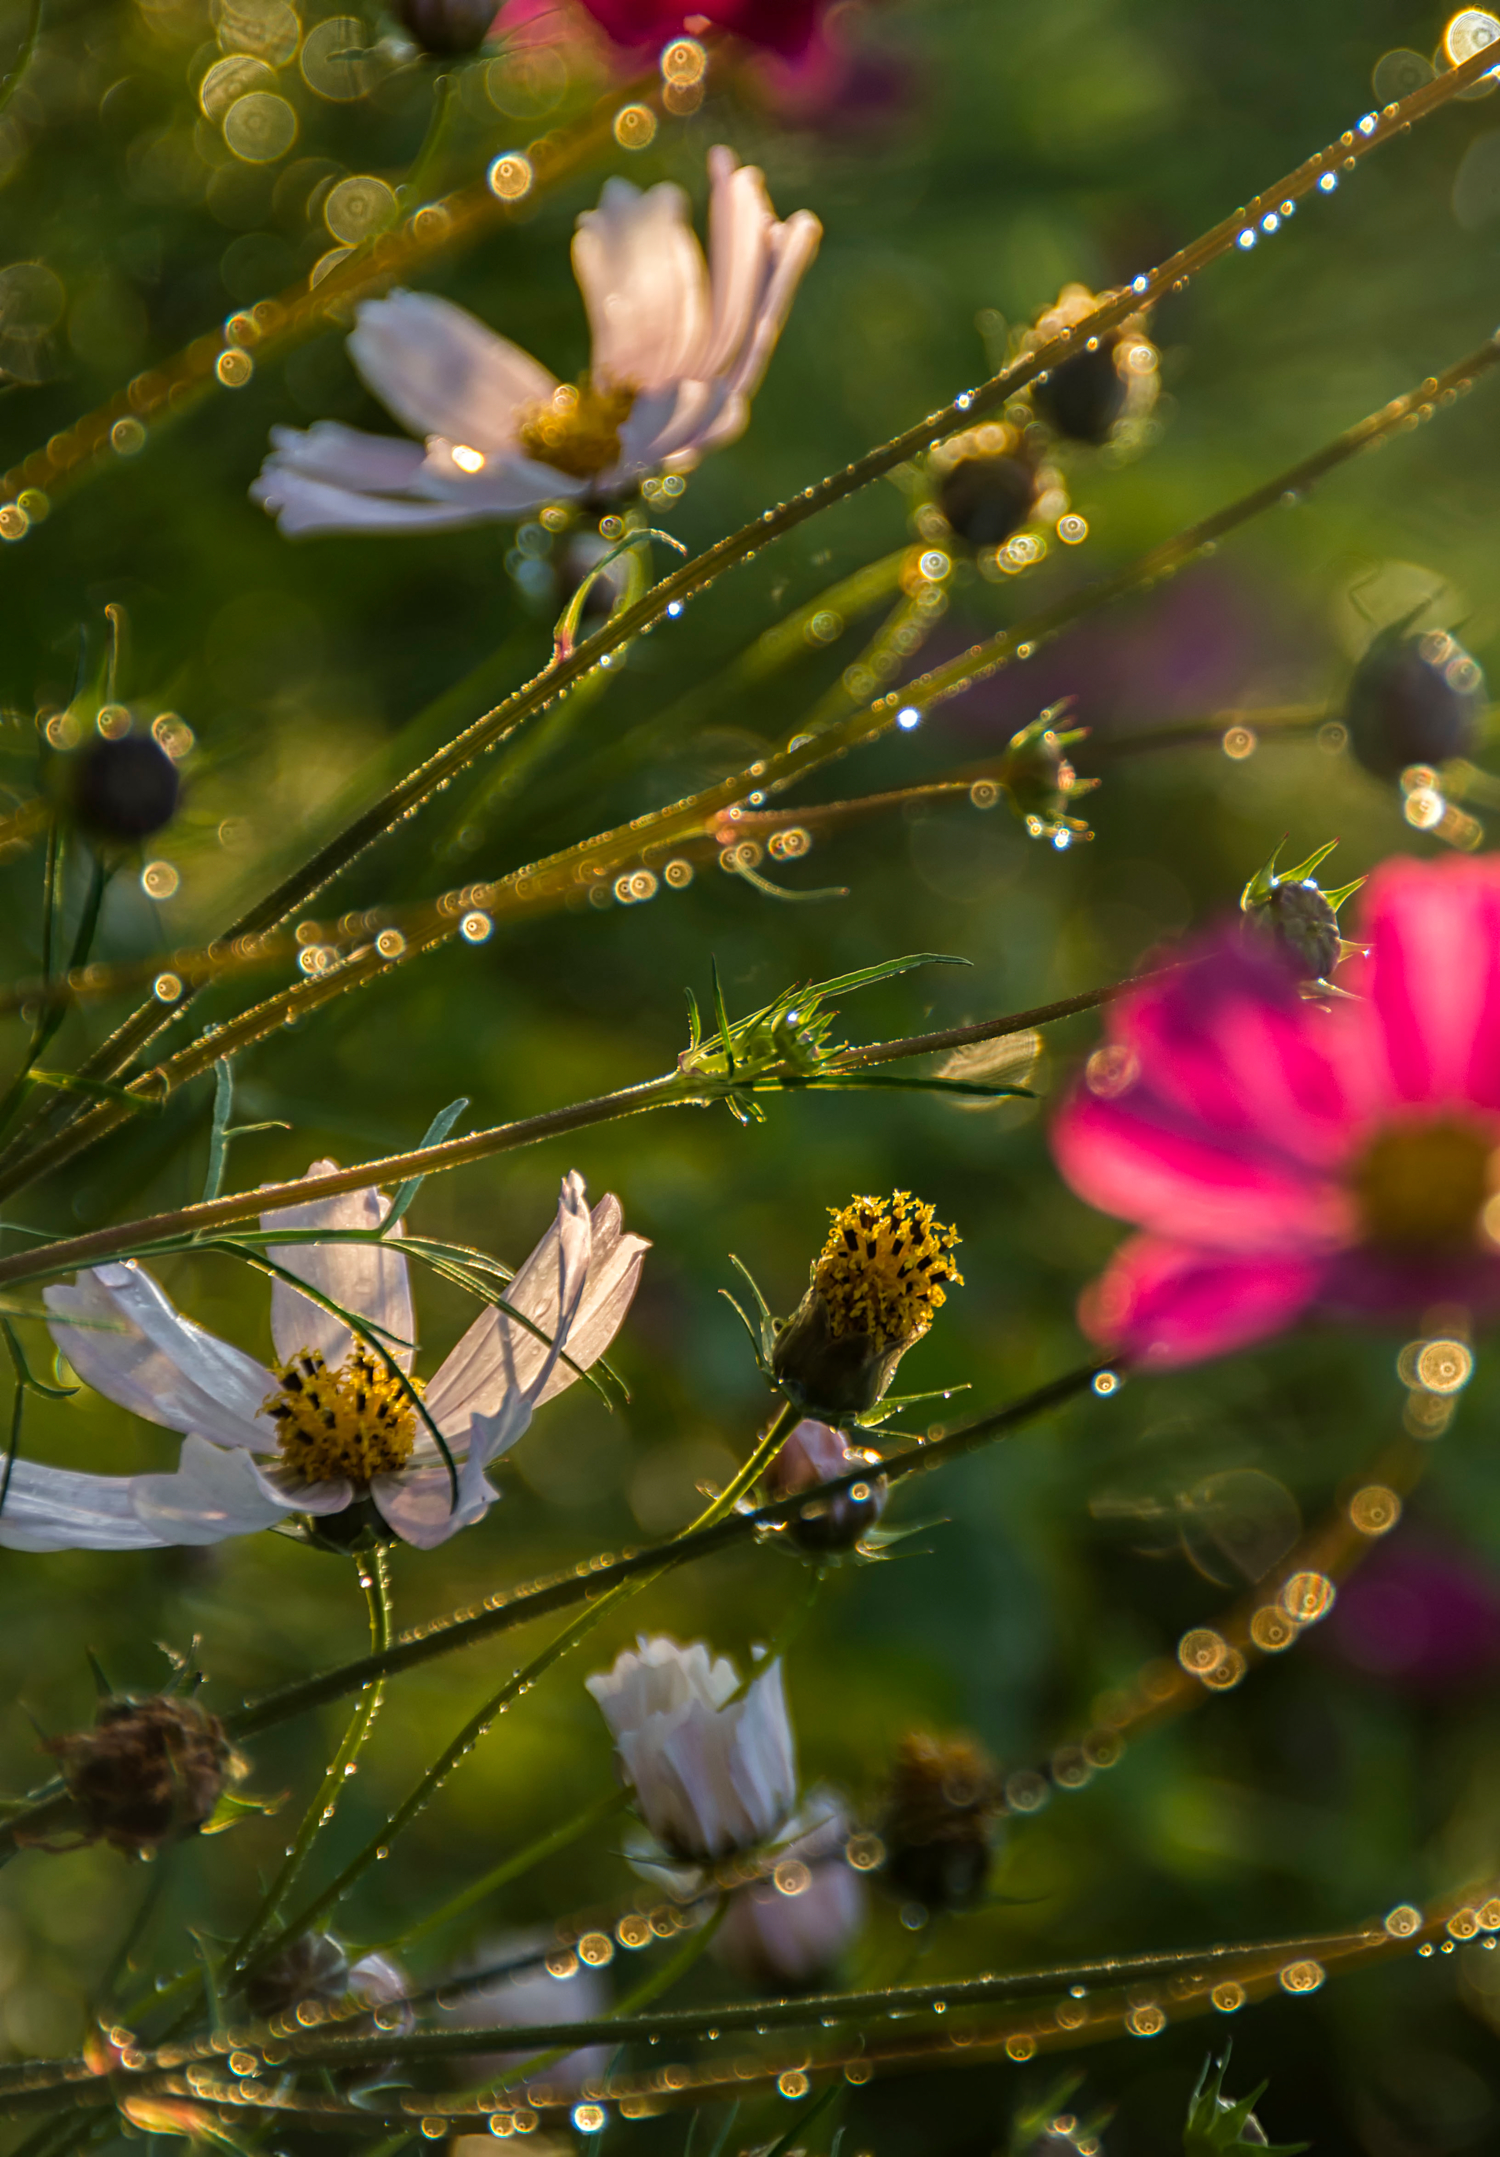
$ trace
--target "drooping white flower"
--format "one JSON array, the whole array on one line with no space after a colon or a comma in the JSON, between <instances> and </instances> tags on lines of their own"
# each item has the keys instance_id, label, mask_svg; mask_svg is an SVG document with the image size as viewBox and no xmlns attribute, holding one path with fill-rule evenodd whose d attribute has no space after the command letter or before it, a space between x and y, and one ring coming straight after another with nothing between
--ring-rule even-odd
<instances>
[{"instance_id":1,"label":"drooping white flower","mask_svg":"<svg viewBox=\"0 0 1500 2157\"><path fill-rule=\"evenodd\" d=\"M611 1670L585 1681L610 1726L624 1778L631 1784L644 1821L665 1850L679 1860L715 1860L775 1836L796 1803L797 1788L794 1742L786 1707L779 1658L737 1700L740 1678L729 1658L713 1659L702 1641L685 1648L667 1636L639 1637L636 1650L623 1651Z\"/></svg>"},{"instance_id":2,"label":"drooping white flower","mask_svg":"<svg viewBox=\"0 0 1500 2157\"><path fill-rule=\"evenodd\" d=\"M771 1990L807 1985L833 1968L864 1925L869 1899L864 1879L845 1856L850 1823L834 1793L816 1789L785 1830L772 1876L736 1890L711 1946L715 1958L745 1982Z\"/></svg>"},{"instance_id":3,"label":"drooping white flower","mask_svg":"<svg viewBox=\"0 0 1500 2157\"><path fill-rule=\"evenodd\" d=\"M619 1201L611 1195L589 1212L582 1177L565 1178L556 1219L505 1292L514 1316L489 1306L467 1331L421 1395L426 1418L386 1363L333 1314L281 1279L271 1289L274 1368L204 1331L177 1311L155 1280L135 1263L102 1265L46 1292L54 1340L80 1378L120 1406L185 1435L176 1472L104 1478L18 1461L0 1518L0 1546L32 1550L205 1544L275 1524L293 1515L335 1516L366 1497L400 1539L426 1549L481 1518L496 1496L485 1469L524 1433L533 1413L605 1353L633 1299L647 1242L623 1229ZM271 1260L366 1324L404 1375L412 1370L415 1336L411 1291L397 1226L384 1244L302 1243L268 1247ZM369 1189L264 1214L265 1229L376 1230L390 1201ZM425 1419L442 1435L456 1465L457 1497L448 1467ZM322 1160L307 1172L315 1178L337 1166Z\"/></svg>"},{"instance_id":4,"label":"drooping white flower","mask_svg":"<svg viewBox=\"0 0 1500 2157\"><path fill-rule=\"evenodd\" d=\"M822 227L809 211L778 221L759 172L720 146L710 152L709 262L689 226L687 197L669 182L643 192L618 177L606 182L598 208L581 213L572 253L593 336L590 372L580 386L561 384L537 361L449 300L400 290L361 306L347 347L366 385L419 441L369 435L328 420L305 431L273 428L271 453L251 491L289 537L348 531L397 532L519 519L548 504L597 503L632 493L652 472L687 472L707 452L739 437L801 278L816 251Z\"/></svg>"}]
</instances>

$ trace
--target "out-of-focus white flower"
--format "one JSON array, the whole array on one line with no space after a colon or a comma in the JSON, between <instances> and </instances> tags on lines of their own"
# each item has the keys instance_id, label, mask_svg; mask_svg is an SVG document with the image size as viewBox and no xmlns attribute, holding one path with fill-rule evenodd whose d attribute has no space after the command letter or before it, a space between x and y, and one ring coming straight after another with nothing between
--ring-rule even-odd
<instances>
[{"instance_id":1,"label":"out-of-focus white flower","mask_svg":"<svg viewBox=\"0 0 1500 2157\"><path fill-rule=\"evenodd\" d=\"M744 1982L768 1990L805 1986L829 1972L864 1926L869 1896L863 1876L850 1865L845 1854L850 1823L832 1792L818 1789L789 1824L771 1877L735 1891L710 1952Z\"/></svg>"},{"instance_id":2,"label":"out-of-focus white flower","mask_svg":"<svg viewBox=\"0 0 1500 2157\"><path fill-rule=\"evenodd\" d=\"M0 1521L0 1546L30 1550L206 1544L303 1515L334 1516L366 1498L400 1539L426 1549L481 1518L496 1496L485 1469L524 1433L534 1411L603 1355L630 1307L647 1242L623 1229L619 1201L609 1195L590 1213L580 1175L565 1178L556 1220L506 1290L510 1314L490 1306L470 1327L420 1397L455 1461L457 1486L414 1400L421 1383L399 1378L332 1313L280 1278L272 1284L271 1325L278 1363L272 1369L182 1317L153 1278L135 1264L107 1264L45 1291L55 1343L82 1380L121 1406L185 1435L177 1471L108 1478L17 1462ZM271 1260L368 1325L405 1378L414 1360L415 1329L407 1264L398 1247L399 1226L386 1243L301 1243L268 1247ZM376 1230L390 1202L369 1189L262 1215L265 1229ZM322 1160L307 1172L315 1178L337 1166Z\"/></svg>"},{"instance_id":3,"label":"out-of-focus white flower","mask_svg":"<svg viewBox=\"0 0 1500 2157\"><path fill-rule=\"evenodd\" d=\"M741 1681L729 1658L713 1659L702 1641L685 1648L667 1636L639 1637L636 1650L623 1650L612 1669L585 1681L614 1735L618 1760L648 1827L672 1858L711 1861L770 1839L781 1829L797 1800L794 1742L785 1704L781 1664L778 1659L735 1700Z\"/></svg>"},{"instance_id":4,"label":"out-of-focus white flower","mask_svg":"<svg viewBox=\"0 0 1500 2157\"><path fill-rule=\"evenodd\" d=\"M336 531L407 531L517 519L550 504L595 503L631 494L649 473L689 471L704 454L738 437L822 228L807 210L778 221L757 168L739 166L731 150L710 151L709 263L690 226L685 194L669 182L643 192L618 177L607 181L598 207L579 216L572 257L591 323L592 365L581 385L560 384L541 364L449 300L402 290L360 306L348 350L365 384L420 441L368 435L327 420L308 430L272 429L273 449L251 491L289 537Z\"/></svg>"},{"instance_id":5,"label":"out-of-focus white flower","mask_svg":"<svg viewBox=\"0 0 1500 2157\"><path fill-rule=\"evenodd\" d=\"M453 1998L440 1997L439 2014L446 2027L506 2029L524 2026L592 2020L603 2017L609 2009L609 1988L603 1973L538 1935L514 1934L489 1943L476 1963L476 1970L493 1968L501 1973L479 1985L459 1976ZM611 2046L585 2046L538 2070L549 2084L571 2093L588 2081L602 2079L608 2068ZM526 2058L525 2053L465 2054L461 2063L465 2081L497 2077Z\"/></svg>"}]
</instances>

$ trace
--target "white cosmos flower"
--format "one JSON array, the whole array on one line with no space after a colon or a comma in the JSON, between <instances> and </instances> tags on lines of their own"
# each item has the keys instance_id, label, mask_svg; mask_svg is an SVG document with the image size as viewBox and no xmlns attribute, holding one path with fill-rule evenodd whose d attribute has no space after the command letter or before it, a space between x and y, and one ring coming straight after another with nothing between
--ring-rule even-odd
<instances>
[{"instance_id":1,"label":"white cosmos flower","mask_svg":"<svg viewBox=\"0 0 1500 2157\"><path fill-rule=\"evenodd\" d=\"M431 1548L482 1516L496 1496L484 1470L524 1433L534 1412L604 1354L632 1303L647 1242L623 1229L619 1202L611 1194L590 1212L580 1175L565 1178L556 1220L507 1288L506 1300L537 1332L491 1306L472 1324L426 1388L422 1402L457 1464L457 1503L443 1456L404 1388L346 1325L285 1281L272 1283L271 1326L278 1368L269 1368L180 1315L152 1276L133 1263L103 1265L45 1291L54 1341L82 1380L131 1412L185 1434L177 1471L105 1478L18 1461L0 1517L0 1546L33 1550L204 1544L274 1525L294 1514L335 1515L366 1496L402 1541ZM415 1335L408 1267L397 1246L399 1226L388 1242L271 1245L269 1258L369 1325L404 1373L412 1369ZM377 1229L390 1200L368 1189L264 1214L266 1229ZM308 1176L331 1173L337 1164L320 1160Z\"/></svg>"},{"instance_id":2,"label":"white cosmos flower","mask_svg":"<svg viewBox=\"0 0 1500 2157\"><path fill-rule=\"evenodd\" d=\"M675 1858L717 1859L767 1840L779 1831L797 1800L794 1742L786 1707L779 1658L735 1701L741 1680L729 1658L713 1659L702 1641L685 1648L667 1636L640 1637L636 1649L623 1651L610 1671L585 1681L611 1728L623 1774L633 1788L643 1819L660 1844Z\"/></svg>"},{"instance_id":3,"label":"white cosmos flower","mask_svg":"<svg viewBox=\"0 0 1500 2157\"><path fill-rule=\"evenodd\" d=\"M709 263L688 223L688 199L670 182L642 191L618 177L607 181L598 207L579 216L572 257L592 328L591 368L582 386L561 385L540 363L449 300L402 290L361 305L347 348L364 382L418 441L369 435L328 420L305 431L272 429L272 451L251 491L288 536L354 531L410 531L520 518L550 503L595 502L633 492L647 474L690 470L705 453L739 437L795 293L822 235L818 219L805 210L778 222L759 172L721 146L710 151Z\"/></svg>"}]
</instances>

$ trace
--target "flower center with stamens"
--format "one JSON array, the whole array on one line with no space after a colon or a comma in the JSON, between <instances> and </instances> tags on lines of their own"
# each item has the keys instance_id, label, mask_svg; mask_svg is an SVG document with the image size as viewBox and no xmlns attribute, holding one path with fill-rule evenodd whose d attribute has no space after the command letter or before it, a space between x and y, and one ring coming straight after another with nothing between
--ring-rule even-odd
<instances>
[{"instance_id":1,"label":"flower center with stamens","mask_svg":"<svg viewBox=\"0 0 1500 2157\"><path fill-rule=\"evenodd\" d=\"M824 1298L829 1335L868 1334L882 1350L911 1345L929 1329L934 1311L945 1301L944 1283L963 1284L950 1255L960 1240L954 1229L934 1222L934 1206L898 1191L889 1198L859 1197L833 1216L833 1226L813 1274L813 1288Z\"/></svg>"},{"instance_id":2,"label":"flower center with stamens","mask_svg":"<svg viewBox=\"0 0 1500 2157\"><path fill-rule=\"evenodd\" d=\"M367 1349L357 1344L347 1358L332 1371L319 1351L304 1351L280 1368L281 1385L261 1406L279 1425L278 1439L284 1466L310 1484L345 1476L360 1486L404 1466L412 1453L416 1435L416 1412L407 1386L417 1389L417 1380L403 1381Z\"/></svg>"},{"instance_id":3,"label":"flower center with stamens","mask_svg":"<svg viewBox=\"0 0 1500 2157\"><path fill-rule=\"evenodd\" d=\"M529 456L575 478L592 479L618 460L620 453L619 430L631 413L637 392L629 386L614 386L596 390L585 380L581 386L560 385L547 402L531 407L523 416L518 429L518 441Z\"/></svg>"},{"instance_id":4,"label":"flower center with stamens","mask_svg":"<svg viewBox=\"0 0 1500 2157\"><path fill-rule=\"evenodd\" d=\"M1354 1170L1354 1188L1367 1239L1378 1244L1406 1250L1472 1246L1491 1187L1489 1169L1494 1148L1491 1140L1474 1126L1454 1120L1388 1128L1374 1138Z\"/></svg>"}]
</instances>

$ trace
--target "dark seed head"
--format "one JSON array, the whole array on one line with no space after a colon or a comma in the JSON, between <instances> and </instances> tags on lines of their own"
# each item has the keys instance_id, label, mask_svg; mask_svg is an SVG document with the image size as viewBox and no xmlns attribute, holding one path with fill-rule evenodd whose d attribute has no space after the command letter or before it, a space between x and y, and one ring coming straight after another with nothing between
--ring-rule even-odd
<instances>
[{"instance_id":1,"label":"dark seed head","mask_svg":"<svg viewBox=\"0 0 1500 2157\"><path fill-rule=\"evenodd\" d=\"M944 1740L912 1733L900 1741L881 1833L887 1853L883 1877L897 1893L935 1910L967 1908L979 1899L989 1870L992 1827L1002 1804L999 1777L983 1753L967 1740Z\"/></svg>"},{"instance_id":2,"label":"dark seed head","mask_svg":"<svg viewBox=\"0 0 1500 2157\"><path fill-rule=\"evenodd\" d=\"M1084 350L1051 371L1046 380L1035 383L1030 391L1033 408L1060 436L1097 447L1106 441L1124 409L1129 390L1115 363L1115 338L1102 339L1096 350Z\"/></svg>"},{"instance_id":3,"label":"dark seed head","mask_svg":"<svg viewBox=\"0 0 1500 2157\"><path fill-rule=\"evenodd\" d=\"M398 0L397 16L413 40L428 54L444 57L473 53L485 40L497 13L496 0Z\"/></svg>"},{"instance_id":4,"label":"dark seed head","mask_svg":"<svg viewBox=\"0 0 1500 2157\"><path fill-rule=\"evenodd\" d=\"M51 1740L46 1748L59 1758L67 1787L79 1811L86 1836L132 1852L199 1828L212 1814L228 1777L244 1770L229 1746L219 1719L186 1698L155 1696L143 1699L111 1698L100 1704L93 1729Z\"/></svg>"},{"instance_id":5,"label":"dark seed head","mask_svg":"<svg viewBox=\"0 0 1500 2157\"><path fill-rule=\"evenodd\" d=\"M1010 539L1028 520L1038 492L1035 469L1021 458L1009 455L965 457L944 472L937 486L937 503L955 535L974 548L998 547Z\"/></svg>"},{"instance_id":6,"label":"dark seed head","mask_svg":"<svg viewBox=\"0 0 1500 2157\"><path fill-rule=\"evenodd\" d=\"M92 839L126 845L152 836L169 824L178 806L180 783L176 765L150 735L129 734L113 739L95 737L71 759L69 775L71 807L78 823Z\"/></svg>"},{"instance_id":7,"label":"dark seed head","mask_svg":"<svg viewBox=\"0 0 1500 2157\"><path fill-rule=\"evenodd\" d=\"M1455 638L1443 631L1410 632L1403 623L1382 630L1372 641L1350 680L1344 715L1354 756L1381 779L1394 779L1412 765L1435 766L1473 751L1487 700L1483 671Z\"/></svg>"}]
</instances>

